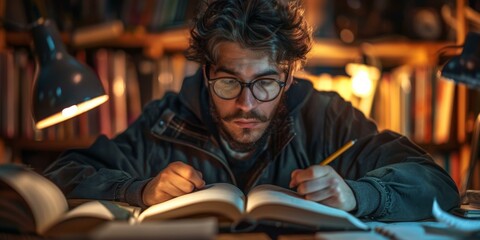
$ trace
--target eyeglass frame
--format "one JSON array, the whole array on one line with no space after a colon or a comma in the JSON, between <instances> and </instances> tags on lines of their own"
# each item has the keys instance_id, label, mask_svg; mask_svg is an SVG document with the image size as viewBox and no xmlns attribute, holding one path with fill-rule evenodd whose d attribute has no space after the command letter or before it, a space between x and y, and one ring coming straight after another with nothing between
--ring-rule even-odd
<instances>
[{"instance_id":1,"label":"eyeglass frame","mask_svg":"<svg viewBox=\"0 0 480 240\"><path fill-rule=\"evenodd\" d=\"M253 87L255 83L261 80L265 80L265 78L263 78L255 79L247 83L243 82L237 78L233 78L233 76L231 79L235 80L239 83L241 88L240 89L239 93L235 96L230 98L226 98L221 96L216 93L214 86L212 91L214 92L216 96L224 100L232 100L237 98L240 96L246 86L249 89L252 95L257 101L264 102L270 102L274 100L279 96L282 91L282 90L287 84L289 78L291 65L289 65L285 76L285 81L283 81L275 79L267 79L273 81L277 83L280 87L280 88L276 96L269 100L262 100L257 98L253 90ZM211 83L221 79L223 78L219 78L211 79L208 77L207 70L210 66L209 64L204 64L203 67L203 74L207 84L210 88Z\"/></svg>"}]
</instances>

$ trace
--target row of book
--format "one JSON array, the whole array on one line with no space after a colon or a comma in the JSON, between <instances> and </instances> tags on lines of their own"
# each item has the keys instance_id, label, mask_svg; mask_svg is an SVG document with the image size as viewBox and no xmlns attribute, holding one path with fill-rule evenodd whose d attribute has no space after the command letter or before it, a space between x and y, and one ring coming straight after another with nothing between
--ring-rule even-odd
<instances>
[{"instance_id":1,"label":"row of book","mask_svg":"<svg viewBox=\"0 0 480 240\"><path fill-rule=\"evenodd\" d=\"M71 32L81 27L89 26L117 20L121 20L127 29L136 29L141 28L153 32L157 32L169 28L183 26L195 15L195 10L200 2L199 0L84 0L80 1L74 0L46 0L42 1L35 1L36 6L38 7L41 15L55 20L58 25L60 30L66 32ZM36 19L31 19L33 14L28 11L32 1L28 0L19 0L17 1L6 1L6 9L5 18L12 22L19 24L28 24ZM19 30L14 28L10 29L6 30Z\"/></svg>"},{"instance_id":2,"label":"row of book","mask_svg":"<svg viewBox=\"0 0 480 240\"><path fill-rule=\"evenodd\" d=\"M64 122L42 130L35 129L31 113L32 109L31 101L35 64L28 51L23 49L12 50L8 49L0 52L0 107L0 139L43 140L58 141L62 140L97 137L101 133L111 138L121 132L140 115L143 107L152 99L161 98L166 91L179 91L183 80L184 68L186 60L182 55L166 55L159 59L150 59L143 56L141 52L119 50L115 49L98 49L86 51L80 51L76 53L77 59L91 66L97 73L109 97L107 102L92 110Z\"/></svg>"},{"instance_id":3,"label":"row of book","mask_svg":"<svg viewBox=\"0 0 480 240\"><path fill-rule=\"evenodd\" d=\"M465 90L463 86L457 85L452 81L438 77L436 68L429 66L421 66L411 67L403 66L384 73L379 81L372 110L372 117L381 129L389 129L404 134L420 144L434 144L463 143L468 142L468 136L472 131L474 119L480 111L480 91L469 89Z\"/></svg>"}]
</instances>

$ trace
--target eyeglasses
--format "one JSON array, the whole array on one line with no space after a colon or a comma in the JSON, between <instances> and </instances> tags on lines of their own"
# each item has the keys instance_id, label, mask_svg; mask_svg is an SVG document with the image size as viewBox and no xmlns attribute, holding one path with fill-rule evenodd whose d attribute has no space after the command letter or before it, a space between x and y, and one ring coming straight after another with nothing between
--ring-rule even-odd
<instances>
[{"instance_id":1,"label":"eyeglasses","mask_svg":"<svg viewBox=\"0 0 480 240\"><path fill-rule=\"evenodd\" d=\"M268 102L273 100L279 95L282 88L286 86L285 82L276 79L270 78L259 78L247 83L245 83L235 78L229 78L225 77L212 79L208 79L208 73L205 72L205 76L208 80L208 84L212 88L214 93L219 97L225 100L229 100L237 98L242 92L244 87L249 88L253 95L256 100L263 102Z\"/></svg>"}]
</instances>

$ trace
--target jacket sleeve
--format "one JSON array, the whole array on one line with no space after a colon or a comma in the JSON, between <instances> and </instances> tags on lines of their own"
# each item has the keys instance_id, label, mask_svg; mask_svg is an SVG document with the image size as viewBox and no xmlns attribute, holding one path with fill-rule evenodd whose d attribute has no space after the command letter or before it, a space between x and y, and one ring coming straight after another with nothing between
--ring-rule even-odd
<instances>
[{"instance_id":1,"label":"jacket sleeve","mask_svg":"<svg viewBox=\"0 0 480 240\"><path fill-rule=\"evenodd\" d=\"M449 175L435 163L430 155L406 137L391 131L383 131L379 133L374 122L368 119L350 104L334 94L325 110L324 135L324 143L327 147L327 156L350 140L357 139L357 143L348 151L331 165L346 181L353 191L357 201L357 210L353 212L356 216L385 221L413 221L431 217L433 199L436 198L443 209L451 209L459 204L459 195L455 184Z\"/></svg>"},{"instance_id":2,"label":"jacket sleeve","mask_svg":"<svg viewBox=\"0 0 480 240\"><path fill-rule=\"evenodd\" d=\"M67 198L75 198L98 199L126 202L133 205L145 207L142 200L142 192L143 188L150 178L155 175L150 166L149 161L153 161L149 155L153 147L153 141L146 141L146 136L148 136L150 127L154 119L154 116L158 111L162 107L158 100L149 104L139 118L122 133L112 139L102 136L98 137L94 143L87 149L77 149L66 151L54 162L45 170L44 175L55 183L63 192Z\"/></svg>"}]
</instances>

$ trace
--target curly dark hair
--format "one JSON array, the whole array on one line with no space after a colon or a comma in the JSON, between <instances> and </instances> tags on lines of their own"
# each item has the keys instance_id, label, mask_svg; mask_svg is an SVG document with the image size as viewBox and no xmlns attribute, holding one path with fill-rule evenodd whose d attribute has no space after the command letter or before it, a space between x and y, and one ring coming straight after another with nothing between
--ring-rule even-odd
<instances>
[{"instance_id":1,"label":"curly dark hair","mask_svg":"<svg viewBox=\"0 0 480 240\"><path fill-rule=\"evenodd\" d=\"M186 53L187 59L203 64L210 63L215 64L217 59L217 45L222 42L234 42L247 49L263 52L269 56L271 60L280 66L286 66L294 62L298 62L303 66L306 60L306 54L310 51L312 42L312 30L305 20L302 6L298 1L284 0L204 0L201 9L198 14L191 29L190 45Z\"/></svg>"}]
</instances>

